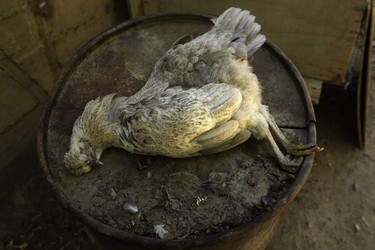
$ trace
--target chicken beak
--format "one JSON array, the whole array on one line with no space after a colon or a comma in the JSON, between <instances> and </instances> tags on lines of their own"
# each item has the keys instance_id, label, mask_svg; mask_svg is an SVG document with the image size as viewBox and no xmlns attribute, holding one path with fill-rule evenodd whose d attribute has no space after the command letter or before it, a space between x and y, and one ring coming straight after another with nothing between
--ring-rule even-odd
<instances>
[{"instance_id":1,"label":"chicken beak","mask_svg":"<svg viewBox=\"0 0 375 250\"><path fill-rule=\"evenodd\" d=\"M104 163L97 159L96 158L94 162L95 164L95 165L99 166L103 166L104 164Z\"/></svg>"},{"instance_id":2,"label":"chicken beak","mask_svg":"<svg viewBox=\"0 0 375 250\"><path fill-rule=\"evenodd\" d=\"M98 166L102 166L105 164L99 160L100 158L100 154L96 154L96 155L92 153L90 159L91 164L94 165Z\"/></svg>"}]
</instances>

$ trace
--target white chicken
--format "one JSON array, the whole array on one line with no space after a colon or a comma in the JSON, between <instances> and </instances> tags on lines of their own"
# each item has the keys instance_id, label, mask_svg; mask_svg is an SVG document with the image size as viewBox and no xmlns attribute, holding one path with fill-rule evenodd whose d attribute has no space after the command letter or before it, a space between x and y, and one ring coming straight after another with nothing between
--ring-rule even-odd
<instances>
[{"instance_id":1,"label":"white chicken","mask_svg":"<svg viewBox=\"0 0 375 250\"><path fill-rule=\"evenodd\" d=\"M82 115L77 119L74 125L69 150L64 157L65 167L73 173L79 175L89 172L94 165L101 164L100 158L104 150L110 147L120 147L132 153L151 155L161 155L178 158L211 154L230 149L244 142L252 136L257 139L266 139L271 147L281 167L294 173L302 162L304 156L321 149L315 145L296 145L289 142L278 127L266 106L262 104L261 87L249 64L253 55L267 39L259 33L261 26L255 22L255 18L249 11L236 8L229 8L215 20L211 30L185 44L178 44L168 51L156 64L148 80L143 88L132 96L126 97L119 97L114 94L98 98L87 103ZM276 143L274 136L282 147L283 152Z\"/></svg>"}]
</instances>

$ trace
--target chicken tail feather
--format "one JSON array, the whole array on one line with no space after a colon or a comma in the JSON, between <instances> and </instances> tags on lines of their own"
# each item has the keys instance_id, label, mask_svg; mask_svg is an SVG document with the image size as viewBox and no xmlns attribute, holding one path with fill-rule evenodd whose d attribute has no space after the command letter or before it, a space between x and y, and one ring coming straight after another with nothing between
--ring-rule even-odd
<instances>
[{"instance_id":1,"label":"chicken tail feather","mask_svg":"<svg viewBox=\"0 0 375 250\"><path fill-rule=\"evenodd\" d=\"M232 42L236 43L240 43L246 46L248 59L250 59L257 50L264 44L266 40L265 36L259 33L261 29L261 25L255 22L255 16L250 14L250 12L246 10L242 10L238 8L233 7L228 9L221 15L217 19L213 19L215 26L219 28L224 28L229 31L233 33ZM240 47L239 45L235 47Z\"/></svg>"}]
</instances>

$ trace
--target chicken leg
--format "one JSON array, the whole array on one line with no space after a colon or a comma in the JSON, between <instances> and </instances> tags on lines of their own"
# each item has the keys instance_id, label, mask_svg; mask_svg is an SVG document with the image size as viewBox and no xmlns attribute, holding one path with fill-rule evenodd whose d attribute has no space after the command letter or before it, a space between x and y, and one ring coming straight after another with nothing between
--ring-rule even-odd
<instances>
[{"instance_id":1,"label":"chicken leg","mask_svg":"<svg viewBox=\"0 0 375 250\"><path fill-rule=\"evenodd\" d=\"M290 142L285 136L276 123L273 117L269 112L268 109L264 109L263 114L269 126L268 132L266 136L266 139L276 156L278 161L283 169L287 171L292 173L296 172L297 168L302 164L304 158L302 157L312 153L321 151L324 149L319 147L315 144L295 144ZM284 154L280 149L278 145L275 140L275 139L280 142L283 148L287 154ZM272 135L271 130L273 133Z\"/></svg>"}]
</instances>

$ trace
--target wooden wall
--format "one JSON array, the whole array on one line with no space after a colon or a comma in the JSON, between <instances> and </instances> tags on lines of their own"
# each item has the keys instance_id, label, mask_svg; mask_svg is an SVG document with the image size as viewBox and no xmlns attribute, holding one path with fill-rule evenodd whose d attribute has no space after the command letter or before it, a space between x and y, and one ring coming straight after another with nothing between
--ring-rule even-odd
<instances>
[{"instance_id":1,"label":"wooden wall","mask_svg":"<svg viewBox=\"0 0 375 250\"><path fill-rule=\"evenodd\" d=\"M43 105L47 100L54 83L64 65L72 55L75 50L92 37L104 30L115 25L119 20L116 14L116 0L77 0L73 1L53 0L2 0L0 7L0 128L0 180L2 176L2 170L29 149L35 150L35 143L36 131L41 110ZM28 165L28 158L23 162Z\"/></svg>"},{"instance_id":2,"label":"wooden wall","mask_svg":"<svg viewBox=\"0 0 375 250\"><path fill-rule=\"evenodd\" d=\"M257 17L257 21L262 25L262 32L271 40L280 47L295 64L305 77L337 84L345 84L345 76L360 28L361 21L366 12L369 0L313 0L309 1L293 0L211 0L190 1L169 0L128 0L133 17L164 12L193 12L217 15L229 7L234 6L250 10Z\"/></svg>"}]
</instances>

